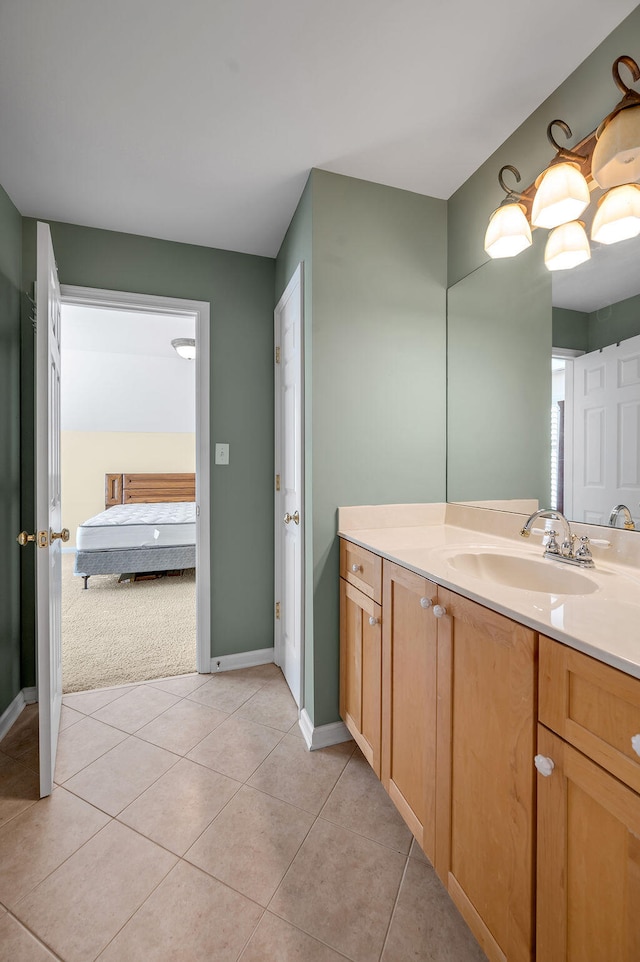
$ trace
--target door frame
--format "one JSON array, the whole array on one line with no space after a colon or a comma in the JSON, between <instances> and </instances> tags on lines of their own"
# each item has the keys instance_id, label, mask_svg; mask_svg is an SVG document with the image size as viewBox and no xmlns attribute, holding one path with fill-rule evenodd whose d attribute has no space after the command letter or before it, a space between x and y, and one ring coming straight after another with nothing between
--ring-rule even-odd
<instances>
[{"instance_id":1,"label":"door frame","mask_svg":"<svg viewBox=\"0 0 640 962\"><path fill-rule=\"evenodd\" d=\"M197 673L211 673L210 550L210 478L210 303L202 301L68 285L61 285L61 305L74 305L142 313L158 313L180 316L189 315L195 317L196 358L195 362L196 424L196 667Z\"/></svg>"},{"instance_id":2,"label":"door frame","mask_svg":"<svg viewBox=\"0 0 640 962\"><path fill-rule=\"evenodd\" d=\"M301 435L301 474L300 509L301 513L300 590L300 682L299 686L300 700L298 707L300 716L305 705L305 592L306 541L305 452L305 349L304 324L304 276L303 263L299 262L291 277L274 310L274 475L281 475L283 458L281 423L282 407L282 379L278 353L281 345L281 310L295 288L299 285L300 311L300 406L299 419ZM274 661L279 667L283 657L282 621L277 617L277 604L282 597L283 569L282 494L278 489L274 478Z\"/></svg>"}]
</instances>

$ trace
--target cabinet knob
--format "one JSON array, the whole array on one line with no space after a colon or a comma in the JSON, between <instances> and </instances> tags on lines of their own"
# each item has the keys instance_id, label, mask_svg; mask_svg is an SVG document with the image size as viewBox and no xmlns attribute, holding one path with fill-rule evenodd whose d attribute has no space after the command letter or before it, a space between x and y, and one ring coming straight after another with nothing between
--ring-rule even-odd
<instances>
[{"instance_id":1,"label":"cabinet knob","mask_svg":"<svg viewBox=\"0 0 640 962\"><path fill-rule=\"evenodd\" d=\"M379 619L373 616L369 616L369 625L373 627L379 624Z\"/></svg>"},{"instance_id":2,"label":"cabinet knob","mask_svg":"<svg viewBox=\"0 0 640 962\"><path fill-rule=\"evenodd\" d=\"M436 618L440 618L444 617L447 613L446 607L439 605L435 605L433 608L433 613Z\"/></svg>"},{"instance_id":3,"label":"cabinet knob","mask_svg":"<svg viewBox=\"0 0 640 962\"><path fill-rule=\"evenodd\" d=\"M543 777L548 777L553 773L555 766L553 760L549 757L538 754L534 758L534 763L537 770Z\"/></svg>"},{"instance_id":4,"label":"cabinet knob","mask_svg":"<svg viewBox=\"0 0 640 962\"><path fill-rule=\"evenodd\" d=\"M353 573L357 573L361 570L361 566L359 564L355 563L351 565L351 569Z\"/></svg>"},{"instance_id":5,"label":"cabinet knob","mask_svg":"<svg viewBox=\"0 0 640 962\"><path fill-rule=\"evenodd\" d=\"M635 734L631 739L631 744L634 751L640 756L640 734Z\"/></svg>"},{"instance_id":6,"label":"cabinet knob","mask_svg":"<svg viewBox=\"0 0 640 962\"><path fill-rule=\"evenodd\" d=\"M427 609L433 605L433 600L427 597L422 597L420 600L420 604L422 608Z\"/></svg>"}]
</instances>

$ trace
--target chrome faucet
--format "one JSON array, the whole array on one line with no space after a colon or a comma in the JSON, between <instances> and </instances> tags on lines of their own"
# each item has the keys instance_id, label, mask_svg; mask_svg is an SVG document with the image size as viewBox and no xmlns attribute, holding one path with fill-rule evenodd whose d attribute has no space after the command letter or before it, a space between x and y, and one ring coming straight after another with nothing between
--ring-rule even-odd
<instances>
[{"instance_id":1,"label":"chrome faucet","mask_svg":"<svg viewBox=\"0 0 640 962\"><path fill-rule=\"evenodd\" d=\"M635 530L635 525L629 508L624 504L619 504L612 509L609 519L609 525L615 527L617 526L617 518L622 513L624 517L624 528L628 530Z\"/></svg>"},{"instance_id":2,"label":"chrome faucet","mask_svg":"<svg viewBox=\"0 0 640 962\"><path fill-rule=\"evenodd\" d=\"M539 509L528 518L520 532L521 537L530 537L533 523L540 518L547 518L559 520L563 528L563 539L560 545L557 540L558 532L551 530L546 533L549 539L545 548L544 557L554 560L579 566L591 568L595 567L589 546L589 539L586 535L578 539L577 535L572 533L569 522L562 512L555 509ZM575 543L579 540L581 544L574 550Z\"/></svg>"}]
</instances>

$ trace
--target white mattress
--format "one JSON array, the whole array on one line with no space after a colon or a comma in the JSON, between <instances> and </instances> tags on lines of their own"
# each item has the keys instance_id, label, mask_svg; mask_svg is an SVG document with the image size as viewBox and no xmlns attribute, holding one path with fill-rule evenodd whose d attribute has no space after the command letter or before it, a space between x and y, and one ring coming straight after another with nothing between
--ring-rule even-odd
<instances>
[{"instance_id":1,"label":"white mattress","mask_svg":"<svg viewBox=\"0 0 640 962\"><path fill-rule=\"evenodd\" d=\"M195 544L196 518L194 502L116 505L85 521L77 530L76 547L80 550L103 550L142 547L167 546L178 546Z\"/></svg>"}]
</instances>

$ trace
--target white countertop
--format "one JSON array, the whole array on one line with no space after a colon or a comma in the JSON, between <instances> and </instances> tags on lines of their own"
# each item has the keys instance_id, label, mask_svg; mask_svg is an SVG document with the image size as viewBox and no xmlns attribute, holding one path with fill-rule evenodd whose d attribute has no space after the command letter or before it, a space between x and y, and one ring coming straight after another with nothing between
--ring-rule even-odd
<instances>
[{"instance_id":1,"label":"white countertop","mask_svg":"<svg viewBox=\"0 0 640 962\"><path fill-rule=\"evenodd\" d=\"M541 537L534 535L528 540L517 537L523 518L495 511L497 535L487 530L486 511L479 527L469 527L469 518L473 524L474 510L469 508L462 512L451 511L456 506L388 506L378 509L340 509L339 535L462 595L640 679L640 568L612 561L617 553L593 549L596 568L584 570L551 560L541 562L583 574L596 584L596 588L589 594L556 594L506 586L484 578L473 576L454 567L451 559L458 553L496 553L521 558L542 559ZM409 507L413 507L416 524L409 524ZM397 518L402 523L394 525L394 507L400 508ZM505 530L514 532L515 537L502 537ZM372 527L362 527L368 520Z\"/></svg>"}]
</instances>

